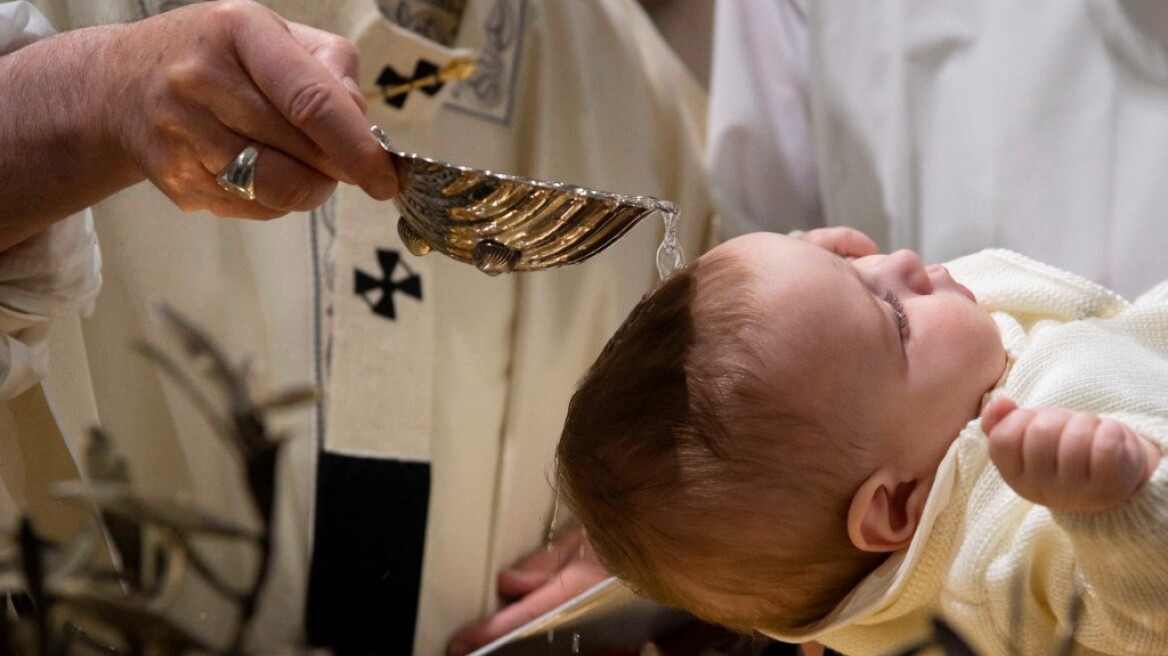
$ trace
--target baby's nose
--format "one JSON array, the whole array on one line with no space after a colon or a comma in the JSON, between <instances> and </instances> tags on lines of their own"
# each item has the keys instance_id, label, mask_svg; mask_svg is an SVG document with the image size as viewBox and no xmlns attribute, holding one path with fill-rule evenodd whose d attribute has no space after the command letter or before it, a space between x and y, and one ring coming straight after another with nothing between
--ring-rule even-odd
<instances>
[{"instance_id":1,"label":"baby's nose","mask_svg":"<svg viewBox=\"0 0 1168 656\"><path fill-rule=\"evenodd\" d=\"M887 258L885 263L908 291L923 295L932 293L933 287L927 270L918 254L911 250L903 249L891 253Z\"/></svg>"}]
</instances>

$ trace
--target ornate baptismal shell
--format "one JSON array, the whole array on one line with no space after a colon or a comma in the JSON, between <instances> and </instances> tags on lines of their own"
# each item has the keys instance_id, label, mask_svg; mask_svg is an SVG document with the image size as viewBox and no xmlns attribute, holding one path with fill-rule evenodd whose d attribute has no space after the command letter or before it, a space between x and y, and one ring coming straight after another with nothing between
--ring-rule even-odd
<instances>
[{"instance_id":1,"label":"ornate baptismal shell","mask_svg":"<svg viewBox=\"0 0 1168 656\"><path fill-rule=\"evenodd\" d=\"M449 164L394 149L381 129L375 126L372 130L392 157L402 190L393 200L400 213L398 232L410 252L420 256L434 249L452 258L472 265L491 275L515 271L532 271L578 263L596 254L620 238L639 221L652 213L672 214L677 212L671 203L647 196L624 196L556 182L541 181Z\"/></svg>"}]
</instances>

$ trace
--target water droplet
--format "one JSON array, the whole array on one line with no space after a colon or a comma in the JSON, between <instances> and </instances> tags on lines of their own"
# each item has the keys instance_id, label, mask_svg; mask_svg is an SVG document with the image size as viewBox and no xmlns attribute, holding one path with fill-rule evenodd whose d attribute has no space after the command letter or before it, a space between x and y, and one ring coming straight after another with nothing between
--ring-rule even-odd
<instances>
[{"instance_id":1,"label":"water droplet","mask_svg":"<svg viewBox=\"0 0 1168 656\"><path fill-rule=\"evenodd\" d=\"M544 549L549 553L553 552L555 548L554 541L554 535L558 516L560 501L559 494L554 492L553 505L552 511L546 527Z\"/></svg>"},{"instance_id":2,"label":"water droplet","mask_svg":"<svg viewBox=\"0 0 1168 656\"><path fill-rule=\"evenodd\" d=\"M666 201L660 201L654 208L662 214L665 227L664 236L656 254L656 264L660 278L664 279L675 270L683 265L685 260L683 250L677 239L677 226L679 213L674 205Z\"/></svg>"},{"instance_id":3,"label":"water droplet","mask_svg":"<svg viewBox=\"0 0 1168 656\"><path fill-rule=\"evenodd\" d=\"M580 635L578 632L574 632L572 638L572 654L580 654Z\"/></svg>"}]
</instances>

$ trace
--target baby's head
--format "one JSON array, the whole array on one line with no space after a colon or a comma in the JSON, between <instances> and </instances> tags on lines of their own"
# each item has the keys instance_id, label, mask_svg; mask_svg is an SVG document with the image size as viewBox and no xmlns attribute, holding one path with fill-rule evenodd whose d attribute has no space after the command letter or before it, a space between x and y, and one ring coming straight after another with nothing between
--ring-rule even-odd
<instances>
[{"instance_id":1,"label":"baby's head","mask_svg":"<svg viewBox=\"0 0 1168 656\"><path fill-rule=\"evenodd\" d=\"M607 565L646 595L737 630L789 631L821 618L890 552L906 546L914 533L938 463L964 424L976 416L981 398L1001 376L1006 357L994 322L942 266L926 267L909 251L848 260L806 242L762 232L729 241L673 275L639 304L596 361L572 400L558 452L559 484Z\"/></svg>"}]
</instances>

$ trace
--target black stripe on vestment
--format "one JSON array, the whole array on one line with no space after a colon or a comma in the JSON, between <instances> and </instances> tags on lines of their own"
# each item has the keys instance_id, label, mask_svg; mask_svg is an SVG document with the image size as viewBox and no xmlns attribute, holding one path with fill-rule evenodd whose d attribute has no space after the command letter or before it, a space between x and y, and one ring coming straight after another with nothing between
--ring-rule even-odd
<instances>
[{"instance_id":1,"label":"black stripe on vestment","mask_svg":"<svg viewBox=\"0 0 1168 656\"><path fill-rule=\"evenodd\" d=\"M430 464L349 456L318 452L314 540L307 599L306 630L310 646L329 648L340 656L351 654L412 654L419 594L430 484Z\"/></svg>"}]
</instances>

